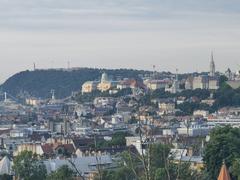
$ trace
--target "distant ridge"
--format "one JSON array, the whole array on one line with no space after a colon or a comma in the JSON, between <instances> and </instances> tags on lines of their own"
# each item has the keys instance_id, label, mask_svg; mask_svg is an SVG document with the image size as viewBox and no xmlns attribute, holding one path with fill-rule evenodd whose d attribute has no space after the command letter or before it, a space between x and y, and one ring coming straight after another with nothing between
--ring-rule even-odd
<instances>
[{"instance_id":1,"label":"distant ridge","mask_svg":"<svg viewBox=\"0 0 240 180\"><path fill-rule=\"evenodd\" d=\"M51 96L49 92L53 89L55 90L57 98L63 98L71 95L72 92L80 90L82 85L85 81L90 81L95 80L100 78L102 72L106 72L111 77L117 78L126 77L138 78L138 75L141 74L149 73L151 72L141 70L125 69L106 69L84 68L73 68L69 69L48 69L46 70L38 69L34 71L28 71L30 70L20 72L14 75L5 81L1 86L1 90L9 93L15 96L19 96L28 95L39 98L47 98Z\"/></svg>"}]
</instances>

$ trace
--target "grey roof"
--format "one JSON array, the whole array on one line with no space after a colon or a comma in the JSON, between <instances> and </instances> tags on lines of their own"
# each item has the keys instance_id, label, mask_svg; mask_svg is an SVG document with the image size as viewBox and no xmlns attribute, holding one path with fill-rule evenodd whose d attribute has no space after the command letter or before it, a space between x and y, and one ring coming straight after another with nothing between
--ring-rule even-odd
<instances>
[{"instance_id":1,"label":"grey roof","mask_svg":"<svg viewBox=\"0 0 240 180\"><path fill-rule=\"evenodd\" d=\"M56 159L48 160L44 161L44 163L48 172L49 173L50 173L57 170L59 168L64 165L67 165L74 170L74 168L70 162L68 161L71 161L75 166L78 170L78 171L82 173L82 174L92 172L97 170L96 166L97 164L102 165L111 165L113 162L111 156L107 155L103 155L105 156L97 156L81 157L68 159ZM96 159L98 158L98 160Z\"/></svg>"},{"instance_id":2,"label":"grey roof","mask_svg":"<svg viewBox=\"0 0 240 180\"><path fill-rule=\"evenodd\" d=\"M12 165L8 157L6 155L0 162L0 173L1 175L6 174L10 174L11 172Z\"/></svg>"},{"instance_id":3,"label":"grey roof","mask_svg":"<svg viewBox=\"0 0 240 180\"><path fill-rule=\"evenodd\" d=\"M181 157L181 160L184 162L190 162L203 163L203 158L200 156L185 156ZM180 158L175 158L175 160L180 160Z\"/></svg>"}]
</instances>

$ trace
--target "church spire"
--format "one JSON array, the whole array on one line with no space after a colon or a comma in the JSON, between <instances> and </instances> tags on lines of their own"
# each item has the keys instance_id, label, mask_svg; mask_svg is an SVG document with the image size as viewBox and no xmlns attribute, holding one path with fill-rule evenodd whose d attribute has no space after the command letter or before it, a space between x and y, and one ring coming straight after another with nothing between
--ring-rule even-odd
<instances>
[{"instance_id":1,"label":"church spire","mask_svg":"<svg viewBox=\"0 0 240 180\"><path fill-rule=\"evenodd\" d=\"M210 76L213 77L215 76L215 64L213 54L213 52L211 52L211 56L210 69Z\"/></svg>"},{"instance_id":2,"label":"church spire","mask_svg":"<svg viewBox=\"0 0 240 180\"><path fill-rule=\"evenodd\" d=\"M218 178L218 180L231 180L228 170L225 164L225 163L224 161L220 171Z\"/></svg>"}]
</instances>

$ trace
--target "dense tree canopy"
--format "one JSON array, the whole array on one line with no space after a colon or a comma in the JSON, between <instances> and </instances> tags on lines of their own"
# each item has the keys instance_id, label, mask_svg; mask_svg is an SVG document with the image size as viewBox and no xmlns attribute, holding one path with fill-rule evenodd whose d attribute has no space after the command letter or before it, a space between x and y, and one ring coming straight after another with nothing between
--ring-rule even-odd
<instances>
[{"instance_id":1,"label":"dense tree canopy","mask_svg":"<svg viewBox=\"0 0 240 180\"><path fill-rule=\"evenodd\" d=\"M147 73L147 71L143 71L128 69L121 69L111 70L103 69L83 68L78 69L70 71L64 70L56 70L52 69L48 70L24 71L16 74L9 78L1 87L2 91L6 91L14 96L24 93L26 93L36 97L46 98L51 97L50 92L53 88L56 92L56 97L59 98L70 96L73 91L79 91L83 83L87 81L99 80L101 77L101 73L106 72L110 77L119 78L134 78L139 79L138 75L141 74Z\"/></svg>"},{"instance_id":2,"label":"dense tree canopy","mask_svg":"<svg viewBox=\"0 0 240 180\"><path fill-rule=\"evenodd\" d=\"M179 165L177 164L169 158L170 149L168 146L161 144L153 144L149 146L149 150L146 155L134 154L129 152L125 152L121 154L121 161L118 169L114 170L106 171L103 172L103 179L109 180L113 179L126 180L135 180L139 179L150 180L173 180L177 179L182 180L202 180L200 174L196 171L191 169L189 163L182 163Z\"/></svg>"},{"instance_id":3,"label":"dense tree canopy","mask_svg":"<svg viewBox=\"0 0 240 180\"><path fill-rule=\"evenodd\" d=\"M75 175L76 173L66 165L64 165L62 166L54 172L52 172L49 176L48 174L47 180L74 180Z\"/></svg>"},{"instance_id":4,"label":"dense tree canopy","mask_svg":"<svg viewBox=\"0 0 240 180\"><path fill-rule=\"evenodd\" d=\"M210 135L210 141L208 142L204 152L204 161L206 165L206 170L210 179L215 180L217 177L219 173L222 164L224 160L228 168L229 167L235 167L235 171L239 162L240 161L236 161L240 156L240 129L238 128L233 128L229 126L225 126L227 127L220 128L220 127L213 130ZM237 172L235 172L234 171L233 175L236 175Z\"/></svg>"},{"instance_id":5,"label":"dense tree canopy","mask_svg":"<svg viewBox=\"0 0 240 180\"><path fill-rule=\"evenodd\" d=\"M214 95L214 97L216 100L215 104L213 105L217 108L220 108L226 106L240 106L240 88L236 89L232 89L229 85L225 84L219 90L218 89Z\"/></svg>"},{"instance_id":6,"label":"dense tree canopy","mask_svg":"<svg viewBox=\"0 0 240 180\"><path fill-rule=\"evenodd\" d=\"M121 147L126 146L126 141L125 137L130 136L131 136L131 134L124 132L119 132L115 133L112 137L112 140L108 141L105 140L97 141L97 148L103 148L110 147L119 146Z\"/></svg>"},{"instance_id":7,"label":"dense tree canopy","mask_svg":"<svg viewBox=\"0 0 240 180\"><path fill-rule=\"evenodd\" d=\"M47 173L45 165L40 161L38 159L36 155L29 151L24 151L14 158L14 164L13 169L15 172L17 177L21 178L19 179L30 180L42 180L46 178L46 175Z\"/></svg>"}]
</instances>

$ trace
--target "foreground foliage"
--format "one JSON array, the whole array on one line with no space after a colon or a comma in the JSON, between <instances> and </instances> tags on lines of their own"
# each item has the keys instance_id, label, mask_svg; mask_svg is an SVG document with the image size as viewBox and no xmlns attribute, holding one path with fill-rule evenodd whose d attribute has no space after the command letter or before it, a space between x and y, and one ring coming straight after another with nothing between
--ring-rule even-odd
<instances>
[{"instance_id":1,"label":"foreground foliage","mask_svg":"<svg viewBox=\"0 0 240 180\"><path fill-rule=\"evenodd\" d=\"M209 179L216 179L219 173L223 160L230 169L233 179L235 179L240 178L240 160L239 162L240 154L240 129L238 128L233 128L229 126L225 126L227 127L220 128L220 127L213 130L210 135L210 140L207 145L204 152L204 161L206 165L206 172L208 175Z\"/></svg>"}]
</instances>

